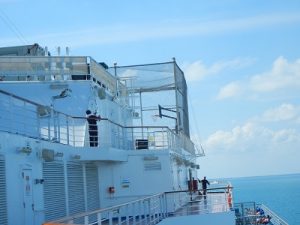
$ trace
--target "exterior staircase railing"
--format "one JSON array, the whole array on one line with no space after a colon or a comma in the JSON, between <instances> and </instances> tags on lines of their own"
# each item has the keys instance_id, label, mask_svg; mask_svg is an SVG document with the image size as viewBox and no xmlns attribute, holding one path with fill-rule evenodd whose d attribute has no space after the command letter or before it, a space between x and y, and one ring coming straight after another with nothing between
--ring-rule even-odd
<instances>
[{"instance_id":1,"label":"exterior staircase railing","mask_svg":"<svg viewBox=\"0 0 300 225\"><path fill-rule=\"evenodd\" d=\"M207 197L205 197L200 194L202 190L196 191L191 191L187 190L183 191L176 191L166 192L142 198L136 200L113 206L89 212L82 213L45 223L42 225L114 225L150 225L157 224L164 219L168 217L172 217L204 214L211 213L226 212L232 210L231 205L228 201L228 186L224 187L212 188L208 189Z\"/></svg>"}]
</instances>

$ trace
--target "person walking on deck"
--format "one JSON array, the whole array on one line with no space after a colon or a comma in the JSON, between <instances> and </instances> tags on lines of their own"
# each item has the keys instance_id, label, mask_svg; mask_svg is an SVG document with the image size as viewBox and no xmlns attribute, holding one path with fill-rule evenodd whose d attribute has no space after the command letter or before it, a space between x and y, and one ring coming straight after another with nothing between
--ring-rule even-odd
<instances>
[{"instance_id":1,"label":"person walking on deck","mask_svg":"<svg viewBox=\"0 0 300 225\"><path fill-rule=\"evenodd\" d=\"M206 176L204 176L203 180L199 180L198 178L199 183L203 184L202 185L202 187L204 198L206 198L207 189L207 185L210 185L209 181L206 179Z\"/></svg>"}]
</instances>

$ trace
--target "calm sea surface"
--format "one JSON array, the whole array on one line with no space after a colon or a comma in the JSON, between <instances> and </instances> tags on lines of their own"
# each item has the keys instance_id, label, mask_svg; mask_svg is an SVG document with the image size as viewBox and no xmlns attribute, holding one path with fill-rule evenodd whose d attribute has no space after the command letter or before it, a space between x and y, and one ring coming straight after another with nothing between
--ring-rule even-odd
<instances>
[{"instance_id":1,"label":"calm sea surface","mask_svg":"<svg viewBox=\"0 0 300 225\"><path fill-rule=\"evenodd\" d=\"M291 225L300 225L300 174L292 174L290 175L262 176L256 177L234 178L228 179L232 184L234 188L234 202L254 201L258 203L262 203L268 207Z\"/></svg>"}]
</instances>

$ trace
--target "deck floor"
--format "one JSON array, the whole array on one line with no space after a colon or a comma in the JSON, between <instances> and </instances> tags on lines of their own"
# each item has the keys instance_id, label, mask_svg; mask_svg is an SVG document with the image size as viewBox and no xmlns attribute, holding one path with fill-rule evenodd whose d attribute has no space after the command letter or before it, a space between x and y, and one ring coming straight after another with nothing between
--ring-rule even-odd
<instances>
[{"instance_id":1,"label":"deck floor","mask_svg":"<svg viewBox=\"0 0 300 225\"><path fill-rule=\"evenodd\" d=\"M225 212L230 210L229 206L228 205L226 195L223 193L210 193L205 197L201 195L200 195L195 198L191 201L177 210L171 215L169 216L181 216L190 215L203 214L212 213Z\"/></svg>"}]
</instances>

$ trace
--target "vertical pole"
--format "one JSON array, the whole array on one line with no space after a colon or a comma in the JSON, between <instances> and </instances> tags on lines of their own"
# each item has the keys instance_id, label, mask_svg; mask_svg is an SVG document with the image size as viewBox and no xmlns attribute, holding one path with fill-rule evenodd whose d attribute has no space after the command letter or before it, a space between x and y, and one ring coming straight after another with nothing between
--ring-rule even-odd
<instances>
[{"instance_id":1,"label":"vertical pole","mask_svg":"<svg viewBox=\"0 0 300 225\"><path fill-rule=\"evenodd\" d=\"M178 120L180 119L179 116L178 99L177 93L178 89L178 85L177 82L178 82L176 74L176 61L174 57L173 60L173 71L174 69L173 73L174 75L175 91L176 107L176 116L177 114L176 118L177 116L176 121L176 132L178 135L180 121Z\"/></svg>"},{"instance_id":2,"label":"vertical pole","mask_svg":"<svg viewBox=\"0 0 300 225\"><path fill-rule=\"evenodd\" d=\"M89 224L89 220L88 216L84 216L84 225L88 225Z\"/></svg>"},{"instance_id":3,"label":"vertical pole","mask_svg":"<svg viewBox=\"0 0 300 225\"><path fill-rule=\"evenodd\" d=\"M48 139L50 142L51 138L51 129L50 131L51 127L50 124L51 122L50 121L53 116L52 109L51 110L51 114L49 118L48 116Z\"/></svg>"},{"instance_id":4,"label":"vertical pole","mask_svg":"<svg viewBox=\"0 0 300 225\"><path fill-rule=\"evenodd\" d=\"M70 143L69 136L69 116L67 116L66 119L66 123L67 135L66 133L67 137L67 145L71 144Z\"/></svg>"},{"instance_id":5,"label":"vertical pole","mask_svg":"<svg viewBox=\"0 0 300 225\"><path fill-rule=\"evenodd\" d=\"M112 221L113 217L113 211L109 211L108 215L109 217L109 225L113 225L113 219Z\"/></svg>"},{"instance_id":6,"label":"vertical pole","mask_svg":"<svg viewBox=\"0 0 300 225\"><path fill-rule=\"evenodd\" d=\"M61 133L60 128L60 115L57 111L57 140L60 144L61 142L61 138L60 131Z\"/></svg>"},{"instance_id":7,"label":"vertical pole","mask_svg":"<svg viewBox=\"0 0 300 225\"><path fill-rule=\"evenodd\" d=\"M152 216L151 203L151 199L148 199L148 204L149 218L149 224L151 224L152 220Z\"/></svg>"},{"instance_id":8,"label":"vertical pole","mask_svg":"<svg viewBox=\"0 0 300 225\"><path fill-rule=\"evenodd\" d=\"M9 116L9 129L7 129L11 132L13 132L13 123L12 125L13 118L12 120L13 116L12 111L13 113L12 107L13 103L12 102L12 98L13 97L9 96L9 110L8 108Z\"/></svg>"},{"instance_id":9,"label":"vertical pole","mask_svg":"<svg viewBox=\"0 0 300 225\"><path fill-rule=\"evenodd\" d=\"M132 213L133 221L133 225L136 225L136 221L135 210L135 203L132 203Z\"/></svg>"},{"instance_id":10,"label":"vertical pole","mask_svg":"<svg viewBox=\"0 0 300 225\"><path fill-rule=\"evenodd\" d=\"M143 108L142 99L142 95L141 91L139 92L140 98L140 111L141 121L141 125L142 129L141 127L142 131L141 129L142 135L142 139L144 139L143 128Z\"/></svg>"},{"instance_id":11,"label":"vertical pole","mask_svg":"<svg viewBox=\"0 0 300 225\"><path fill-rule=\"evenodd\" d=\"M141 205L141 201L139 201L138 204L138 218L139 224L141 224L142 218L142 211L141 207L142 209Z\"/></svg>"},{"instance_id":12,"label":"vertical pole","mask_svg":"<svg viewBox=\"0 0 300 225\"><path fill-rule=\"evenodd\" d=\"M130 214L129 210L129 206L127 203L126 208L126 225L129 225L129 220Z\"/></svg>"},{"instance_id":13,"label":"vertical pole","mask_svg":"<svg viewBox=\"0 0 300 225\"><path fill-rule=\"evenodd\" d=\"M27 131L26 130L27 126L26 128L26 116L25 116L27 112L26 111L26 103L27 102L23 101L23 106L24 110L23 117L23 127L24 129L23 134L25 134L26 136Z\"/></svg>"},{"instance_id":14,"label":"vertical pole","mask_svg":"<svg viewBox=\"0 0 300 225\"><path fill-rule=\"evenodd\" d=\"M76 146L76 142L75 131L74 119L71 121L73 122L72 125L72 132L73 134L72 133L73 139L73 146Z\"/></svg>"},{"instance_id":15,"label":"vertical pole","mask_svg":"<svg viewBox=\"0 0 300 225\"><path fill-rule=\"evenodd\" d=\"M145 200L143 201L143 205L144 219L144 223L147 224L147 206Z\"/></svg>"},{"instance_id":16,"label":"vertical pole","mask_svg":"<svg viewBox=\"0 0 300 225\"><path fill-rule=\"evenodd\" d=\"M97 213L97 225L102 225L102 219L101 216L102 218L101 213Z\"/></svg>"},{"instance_id":17,"label":"vertical pole","mask_svg":"<svg viewBox=\"0 0 300 225\"><path fill-rule=\"evenodd\" d=\"M40 123L40 117L38 111L36 113L37 122L37 126L38 138L41 139L41 123L40 125L41 121Z\"/></svg>"},{"instance_id":18,"label":"vertical pole","mask_svg":"<svg viewBox=\"0 0 300 225\"><path fill-rule=\"evenodd\" d=\"M120 211L120 207L117 212L118 212L118 220L117 224L119 225L122 224L122 220Z\"/></svg>"}]
</instances>

